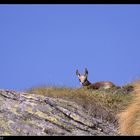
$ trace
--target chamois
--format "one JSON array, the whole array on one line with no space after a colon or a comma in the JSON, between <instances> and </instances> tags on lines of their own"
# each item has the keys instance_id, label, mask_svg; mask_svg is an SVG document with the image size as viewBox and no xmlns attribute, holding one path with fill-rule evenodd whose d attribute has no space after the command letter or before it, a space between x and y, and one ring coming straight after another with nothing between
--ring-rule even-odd
<instances>
[{"instance_id":1,"label":"chamois","mask_svg":"<svg viewBox=\"0 0 140 140\"><path fill-rule=\"evenodd\" d=\"M81 85L85 87L88 87L93 89L97 89L101 88L108 89L115 86L112 82L107 81L103 81L94 83L89 82L87 78L88 78L88 71L86 67L85 69L85 73L82 75L80 74L78 70L76 70L76 74L79 80Z\"/></svg>"}]
</instances>

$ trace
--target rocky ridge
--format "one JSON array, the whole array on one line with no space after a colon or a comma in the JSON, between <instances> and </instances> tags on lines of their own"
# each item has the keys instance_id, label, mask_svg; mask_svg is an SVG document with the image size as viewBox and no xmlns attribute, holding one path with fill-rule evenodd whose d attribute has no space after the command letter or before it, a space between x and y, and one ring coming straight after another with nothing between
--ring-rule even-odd
<instances>
[{"instance_id":1,"label":"rocky ridge","mask_svg":"<svg viewBox=\"0 0 140 140\"><path fill-rule=\"evenodd\" d=\"M101 119L94 118L85 112L87 111L82 108L82 107L73 102L67 100L56 98L52 98L41 95L31 94L22 92L18 92L10 90L0 90L0 135L2 136L6 135L23 136L21 135L29 136L27 135L36 136L36 135L43 136L51 136L55 135L57 136L62 135L60 136L82 135L89 135L93 136L98 135L98 136L109 135L118 135L117 130L114 125L108 122Z\"/></svg>"}]
</instances>

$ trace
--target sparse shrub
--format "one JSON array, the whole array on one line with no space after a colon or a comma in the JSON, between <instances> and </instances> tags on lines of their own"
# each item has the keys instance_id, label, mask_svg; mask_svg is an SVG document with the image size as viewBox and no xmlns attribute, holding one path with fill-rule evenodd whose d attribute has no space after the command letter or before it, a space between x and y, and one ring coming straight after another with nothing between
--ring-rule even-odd
<instances>
[{"instance_id":1,"label":"sparse shrub","mask_svg":"<svg viewBox=\"0 0 140 140\"><path fill-rule=\"evenodd\" d=\"M123 91L119 91L119 89L112 89L112 92L111 89L107 90L103 89L94 90L85 88L76 89L56 87L41 87L37 88L34 88L27 91L31 94L41 94L45 96L51 97L60 98L72 101L82 106L87 112L88 113L93 116L99 118L112 122L116 122L116 117L115 117L117 113L124 109L131 99L131 95L129 94L119 94ZM112 94L113 93L115 94Z\"/></svg>"}]
</instances>

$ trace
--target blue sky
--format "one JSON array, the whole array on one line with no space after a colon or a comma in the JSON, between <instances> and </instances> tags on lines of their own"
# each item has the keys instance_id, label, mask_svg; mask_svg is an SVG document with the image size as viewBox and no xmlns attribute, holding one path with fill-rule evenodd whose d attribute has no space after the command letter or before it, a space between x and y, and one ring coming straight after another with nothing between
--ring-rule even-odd
<instances>
[{"instance_id":1,"label":"blue sky","mask_svg":"<svg viewBox=\"0 0 140 140\"><path fill-rule=\"evenodd\" d=\"M140 78L140 5L93 5L95 4L87 5L46 5L39 5L0 5L0 88L3 89L24 90L38 86L50 85L72 87L80 87L80 84L75 74L77 68L82 74L86 66L89 73L89 79L91 82L104 81L111 81L118 85L124 85Z\"/></svg>"}]
</instances>

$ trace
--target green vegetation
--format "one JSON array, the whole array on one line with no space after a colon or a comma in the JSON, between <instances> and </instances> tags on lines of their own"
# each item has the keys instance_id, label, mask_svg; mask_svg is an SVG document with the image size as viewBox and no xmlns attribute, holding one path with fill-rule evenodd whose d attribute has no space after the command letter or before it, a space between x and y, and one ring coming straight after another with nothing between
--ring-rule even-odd
<instances>
[{"instance_id":1,"label":"green vegetation","mask_svg":"<svg viewBox=\"0 0 140 140\"><path fill-rule=\"evenodd\" d=\"M116 122L116 115L123 110L124 110L131 100L132 98L132 94L126 94L126 90L127 92L129 88L130 90L130 86L127 85L127 86L120 89L121 88L107 89L109 90L101 89L95 90L83 88L78 89L74 89L62 87L41 87L29 89L27 92L31 94L40 94L48 97L52 97L64 99L72 101L75 103L79 104L81 106L91 115L98 118L98 117L112 122Z\"/></svg>"}]
</instances>

